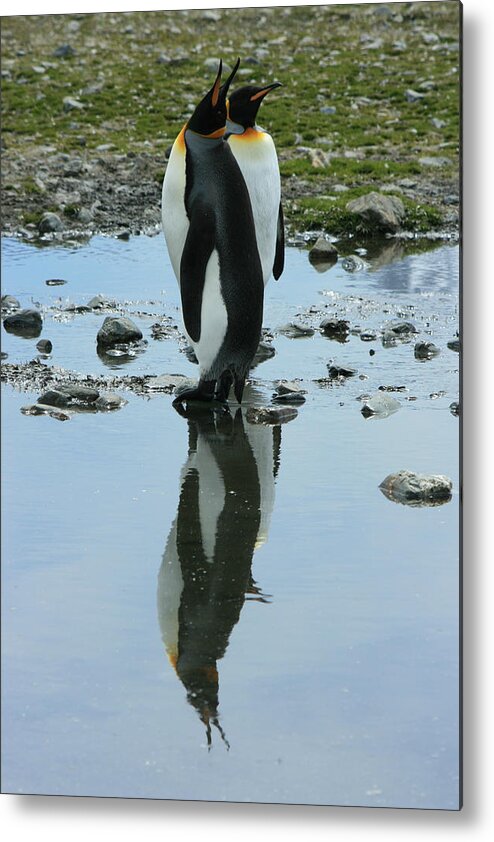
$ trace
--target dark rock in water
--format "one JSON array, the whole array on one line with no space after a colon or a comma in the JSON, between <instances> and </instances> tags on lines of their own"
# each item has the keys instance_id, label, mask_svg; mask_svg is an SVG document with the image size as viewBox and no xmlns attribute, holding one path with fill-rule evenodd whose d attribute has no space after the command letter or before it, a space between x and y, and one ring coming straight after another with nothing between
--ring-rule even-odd
<instances>
[{"instance_id":1,"label":"dark rock in water","mask_svg":"<svg viewBox=\"0 0 494 842\"><path fill-rule=\"evenodd\" d=\"M361 271L366 268L365 262L358 256L351 255L344 258L341 264L343 269L347 272L352 273Z\"/></svg>"},{"instance_id":2,"label":"dark rock in water","mask_svg":"<svg viewBox=\"0 0 494 842\"><path fill-rule=\"evenodd\" d=\"M0 359L3 360L7 359L8 357L8 353L2 351L1 353L0 351Z\"/></svg>"},{"instance_id":3,"label":"dark rock in water","mask_svg":"<svg viewBox=\"0 0 494 842\"><path fill-rule=\"evenodd\" d=\"M8 316L4 319L3 324L6 331L15 335L25 338L36 338L40 335L42 328L42 319L41 315L37 310L31 309L26 309Z\"/></svg>"},{"instance_id":4,"label":"dark rock in water","mask_svg":"<svg viewBox=\"0 0 494 842\"><path fill-rule=\"evenodd\" d=\"M45 233L49 233L56 232L63 230L64 226L59 216L56 213L48 212L42 215L42 217L38 225L38 230L41 234Z\"/></svg>"},{"instance_id":5,"label":"dark rock in water","mask_svg":"<svg viewBox=\"0 0 494 842\"><path fill-rule=\"evenodd\" d=\"M429 506L440 505L450 500L452 495L452 481L447 477L440 475L424 475L402 470L396 473L388 475L382 482L379 487L385 496L394 502L414 506Z\"/></svg>"},{"instance_id":6,"label":"dark rock in water","mask_svg":"<svg viewBox=\"0 0 494 842\"><path fill-rule=\"evenodd\" d=\"M25 415L47 415L61 421L70 420L73 415L73 413L65 409L46 404L37 403L33 405L21 407L21 413Z\"/></svg>"},{"instance_id":7,"label":"dark rock in water","mask_svg":"<svg viewBox=\"0 0 494 842\"><path fill-rule=\"evenodd\" d=\"M459 339L455 339L447 342L447 347L451 350L459 353L460 351L460 341Z\"/></svg>"},{"instance_id":8,"label":"dark rock in water","mask_svg":"<svg viewBox=\"0 0 494 842\"><path fill-rule=\"evenodd\" d=\"M400 337L403 336L407 336L411 334L416 334L419 332L413 323L406 321L395 320L391 322L386 325L386 330Z\"/></svg>"},{"instance_id":9,"label":"dark rock in water","mask_svg":"<svg viewBox=\"0 0 494 842\"><path fill-rule=\"evenodd\" d=\"M373 332L367 331L360 333L360 337L361 341L367 342L374 341L377 339L377 334Z\"/></svg>"},{"instance_id":10,"label":"dark rock in water","mask_svg":"<svg viewBox=\"0 0 494 842\"><path fill-rule=\"evenodd\" d=\"M401 223L405 216L405 208L402 201L398 197L383 195L372 191L371 193L351 201L347 203L346 208L349 212L357 214L359 216L373 228L379 231L393 233L397 232L401 228Z\"/></svg>"},{"instance_id":11,"label":"dark rock in water","mask_svg":"<svg viewBox=\"0 0 494 842\"><path fill-rule=\"evenodd\" d=\"M86 305L77 305L72 303L67 305L64 309L65 312L76 313L83 313L90 312L90 308Z\"/></svg>"},{"instance_id":12,"label":"dark rock in water","mask_svg":"<svg viewBox=\"0 0 494 842\"><path fill-rule=\"evenodd\" d=\"M330 338L346 339L349 333L350 325L347 320L327 317L322 320L319 326L321 333Z\"/></svg>"},{"instance_id":13,"label":"dark rock in water","mask_svg":"<svg viewBox=\"0 0 494 842\"><path fill-rule=\"evenodd\" d=\"M87 308L90 309L113 309L117 306L115 301L108 299L101 295L95 295L87 304Z\"/></svg>"},{"instance_id":14,"label":"dark rock in water","mask_svg":"<svg viewBox=\"0 0 494 842\"><path fill-rule=\"evenodd\" d=\"M449 407L450 411L453 415L458 416L460 415L460 404L457 402L452 402Z\"/></svg>"},{"instance_id":15,"label":"dark rock in water","mask_svg":"<svg viewBox=\"0 0 494 842\"><path fill-rule=\"evenodd\" d=\"M38 400L38 403L48 406L63 407L68 406L71 402L70 396L63 392L58 390L49 390L41 395Z\"/></svg>"},{"instance_id":16,"label":"dark rock in water","mask_svg":"<svg viewBox=\"0 0 494 842\"><path fill-rule=\"evenodd\" d=\"M358 373L358 370L348 366L338 365L339 364L328 363L327 366L328 370L328 374L331 379L342 379L354 376Z\"/></svg>"},{"instance_id":17,"label":"dark rock in water","mask_svg":"<svg viewBox=\"0 0 494 842\"><path fill-rule=\"evenodd\" d=\"M401 405L399 401L387 394L379 391L365 401L365 402L361 410L362 415L366 418L373 417L382 419L387 417L397 411Z\"/></svg>"},{"instance_id":18,"label":"dark rock in water","mask_svg":"<svg viewBox=\"0 0 494 842\"><path fill-rule=\"evenodd\" d=\"M375 354L375 350L374 349L370 349L369 351L369 355L372 356L376 355Z\"/></svg>"},{"instance_id":19,"label":"dark rock in water","mask_svg":"<svg viewBox=\"0 0 494 842\"><path fill-rule=\"evenodd\" d=\"M85 404L93 404L98 398L100 393L97 389L76 384L72 384L67 386L62 386L58 391L69 397L70 401Z\"/></svg>"},{"instance_id":20,"label":"dark rock in water","mask_svg":"<svg viewBox=\"0 0 494 842\"><path fill-rule=\"evenodd\" d=\"M51 286L57 286L64 285L68 282L67 281L63 279L49 279L45 281L46 285Z\"/></svg>"},{"instance_id":21,"label":"dark rock in water","mask_svg":"<svg viewBox=\"0 0 494 842\"><path fill-rule=\"evenodd\" d=\"M275 393L273 396L273 401L279 403L305 403L305 390L302 389L297 381L280 381L275 388Z\"/></svg>"},{"instance_id":22,"label":"dark rock in water","mask_svg":"<svg viewBox=\"0 0 494 842\"><path fill-rule=\"evenodd\" d=\"M10 295L3 295L1 298L1 308L2 312L10 312L21 309L21 306L18 300L14 297Z\"/></svg>"},{"instance_id":23,"label":"dark rock in water","mask_svg":"<svg viewBox=\"0 0 494 842\"><path fill-rule=\"evenodd\" d=\"M50 354L52 350L53 346L51 341L47 339L40 339L36 345L36 347L41 353L46 354Z\"/></svg>"},{"instance_id":24,"label":"dark rock in water","mask_svg":"<svg viewBox=\"0 0 494 842\"><path fill-rule=\"evenodd\" d=\"M106 317L97 335L97 344L105 348L121 343L134 342L143 338L142 332L128 317Z\"/></svg>"},{"instance_id":25,"label":"dark rock in water","mask_svg":"<svg viewBox=\"0 0 494 842\"><path fill-rule=\"evenodd\" d=\"M312 336L315 332L314 329L297 321L294 321L279 328L279 332L291 338L295 338Z\"/></svg>"},{"instance_id":26,"label":"dark rock in water","mask_svg":"<svg viewBox=\"0 0 494 842\"><path fill-rule=\"evenodd\" d=\"M298 413L294 407L251 407L247 410L246 419L250 424L261 424L278 425L292 420L297 417Z\"/></svg>"},{"instance_id":27,"label":"dark rock in water","mask_svg":"<svg viewBox=\"0 0 494 842\"><path fill-rule=\"evenodd\" d=\"M388 385L386 386L382 385L378 387L378 390L384 392L403 392L407 391L407 387L404 385L395 386L393 385Z\"/></svg>"},{"instance_id":28,"label":"dark rock in water","mask_svg":"<svg viewBox=\"0 0 494 842\"><path fill-rule=\"evenodd\" d=\"M152 377L147 382L146 387L149 392L158 392L171 393L179 386L192 383L192 381L184 375L180 374L164 374Z\"/></svg>"},{"instance_id":29,"label":"dark rock in water","mask_svg":"<svg viewBox=\"0 0 494 842\"><path fill-rule=\"evenodd\" d=\"M119 409L129 402L115 393L107 393L99 396L93 405L98 409L104 411L110 411Z\"/></svg>"},{"instance_id":30,"label":"dark rock in water","mask_svg":"<svg viewBox=\"0 0 494 842\"><path fill-rule=\"evenodd\" d=\"M338 251L334 245L323 237L319 237L309 252L309 261L314 264L322 262L331 264L337 261L338 257Z\"/></svg>"},{"instance_id":31,"label":"dark rock in water","mask_svg":"<svg viewBox=\"0 0 494 842\"><path fill-rule=\"evenodd\" d=\"M414 354L415 358L423 360L427 360L439 354L440 350L434 343L430 342L416 342L414 349Z\"/></svg>"},{"instance_id":32,"label":"dark rock in water","mask_svg":"<svg viewBox=\"0 0 494 842\"><path fill-rule=\"evenodd\" d=\"M115 236L119 239L121 240L128 241L130 238L130 231L126 229L123 230L118 232L117 232Z\"/></svg>"}]
</instances>

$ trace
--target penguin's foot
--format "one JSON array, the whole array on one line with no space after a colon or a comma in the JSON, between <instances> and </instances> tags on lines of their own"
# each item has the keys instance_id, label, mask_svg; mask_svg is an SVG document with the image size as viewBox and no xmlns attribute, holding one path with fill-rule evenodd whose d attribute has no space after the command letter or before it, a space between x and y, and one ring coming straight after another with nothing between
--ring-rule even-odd
<instances>
[{"instance_id":1,"label":"penguin's foot","mask_svg":"<svg viewBox=\"0 0 494 842\"><path fill-rule=\"evenodd\" d=\"M245 385L245 377L241 378L236 377L234 385L234 393L237 400L239 404L241 404Z\"/></svg>"},{"instance_id":2,"label":"penguin's foot","mask_svg":"<svg viewBox=\"0 0 494 842\"><path fill-rule=\"evenodd\" d=\"M213 404L213 410L216 402L214 389L217 381L199 381L196 388L187 389L180 393L174 400L172 405L181 416L186 417L190 416L189 407L189 403L193 403L197 402L201 404L208 403ZM229 412L229 407L222 402L218 408L221 411ZM187 408L183 405L187 405Z\"/></svg>"},{"instance_id":3,"label":"penguin's foot","mask_svg":"<svg viewBox=\"0 0 494 842\"><path fill-rule=\"evenodd\" d=\"M217 384L215 395L215 400L221 403L225 403L227 402L231 386L233 382L233 374L228 370L221 375Z\"/></svg>"}]
</instances>

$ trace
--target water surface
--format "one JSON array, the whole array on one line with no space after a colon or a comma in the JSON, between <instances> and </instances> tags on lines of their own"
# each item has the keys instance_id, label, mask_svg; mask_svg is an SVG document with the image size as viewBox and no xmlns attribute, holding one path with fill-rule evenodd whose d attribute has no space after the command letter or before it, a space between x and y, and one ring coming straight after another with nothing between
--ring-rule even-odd
<instances>
[{"instance_id":1,"label":"water surface","mask_svg":"<svg viewBox=\"0 0 494 842\"><path fill-rule=\"evenodd\" d=\"M3 790L12 792L457 809L458 801L458 422L448 407L458 396L458 355L446 348L458 323L458 247L444 246L424 254L403 255L396 251L370 258L362 271L350 273L340 263L321 274L310 265L305 250L288 249L285 275L268 286L264 323L274 334L275 356L254 369L243 409L223 419L206 410L186 421L173 411L169 395L144 398L122 391L129 403L116 413L78 414L68 422L21 415L20 408L38 397L3 385ZM67 303L84 304L98 292L116 301L140 327L149 345L130 362L112 361L114 374L197 373L174 339L153 340L150 327L164 314L180 327L178 295L162 239L142 237L125 242L95 237L87 246L33 248L10 239L3 242L3 292L16 296L23 306L39 305L44 315L43 337L53 340L51 364L84 373L110 372L96 352L95 336L106 314L66 314ZM317 326L323 309L365 329L379 328L389 319L407 317L417 325L420 339L435 341L442 353L426 363L414 359L412 342L390 348L352 335L342 344L319 335L291 340L276 329L295 318ZM387 474L402 469L448 475L453 481L453 500L436 508L410 508L386 500L377 486ZM307 398L295 420L280 427L258 427L246 422L248 405L269 403L275 379L301 377ZM398 412L382 420L362 418L360 397L381 385L405 385ZM11 336L2 329L2 347L11 363L34 358L36 340ZM330 360L355 366L363 376L332 386L318 384ZM48 287L48 278L65 278L66 286Z\"/></svg>"}]
</instances>

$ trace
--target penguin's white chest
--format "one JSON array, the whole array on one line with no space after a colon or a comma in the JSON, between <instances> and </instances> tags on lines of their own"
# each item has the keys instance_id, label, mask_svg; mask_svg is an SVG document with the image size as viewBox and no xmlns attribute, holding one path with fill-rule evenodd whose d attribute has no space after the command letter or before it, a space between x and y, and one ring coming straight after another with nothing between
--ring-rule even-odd
<instances>
[{"instance_id":1,"label":"penguin's white chest","mask_svg":"<svg viewBox=\"0 0 494 842\"><path fill-rule=\"evenodd\" d=\"M182 131L173 145L164 178L162 194L162 223L168 251L173 270L178 282L180 283L180 263L189 227L189 222L185 207L186 170L185 165L185 144L183 138Z\"/></svg>"},{"instance_id":2,"label":"penguin's white chest","mask_svg":"<svg viewBox=\"0 0 494 842\"><path fill-rule=\"evenodd\" d=\"M262 267L264 285L268 282L272 272L276 248L277 228L281 191L279 169L275 146L271 136L266 132L250 129L242 135L231 135L228 140L233 154L240 168L248 190L253 212L258 249Z\"/></svg>"}]
</instances>

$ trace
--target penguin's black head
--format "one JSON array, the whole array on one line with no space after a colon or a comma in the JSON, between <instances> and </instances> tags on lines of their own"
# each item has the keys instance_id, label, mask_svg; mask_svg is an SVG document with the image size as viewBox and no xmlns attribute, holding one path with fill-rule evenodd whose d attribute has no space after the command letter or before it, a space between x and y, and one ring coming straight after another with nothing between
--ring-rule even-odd
<instances>
[{"instance_id":1,"label":"penguin's black head","mask_svg":"<svg viewBox=\"0 0 494 842\"><path fill-rule=\"evenodd\" d=\"M272 90L276 88L281 87L281 83L276 82L271 85L260 87L249 85L235 90L231 95L228 101L228 119L233 122L245 128L253 127L256 123L256 119L259 108L264 97Z\"/></svg>"},{"instance_id":2,"label":"penguin's black head","mask_svg":"<svg viewBox=\"0 0 494 842\"><path fill-rule=\"evenodd\" d=\"M229 87L239 67L240 59L238 59L230 75L221 86L222 61L220 60L219 67L216 79L212 87L197 106L189 120L187 126L189 130L206 137L221 137L224 132L227 116L226 99Z\"/></svg>"}]
</instances>

